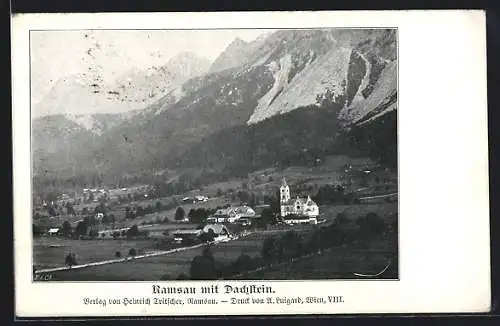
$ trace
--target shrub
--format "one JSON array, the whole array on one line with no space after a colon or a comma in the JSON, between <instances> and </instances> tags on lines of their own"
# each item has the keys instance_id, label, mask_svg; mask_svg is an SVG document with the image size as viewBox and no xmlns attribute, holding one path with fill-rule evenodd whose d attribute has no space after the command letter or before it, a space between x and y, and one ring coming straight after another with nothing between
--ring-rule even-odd
<instances>
[{"instance_id":1,"label":"shrub","mask_svg":"<svg viewBox=\"0 0 500 326\"><path fill-rule=\"evenodd\" d=\"M90 230L89 235L89 237L93 238L98 236L98 232L95 230Z\"/></svg>"},{"instance_id":2,"label":"shrub","mask_svg":"<svg viewBox=\"0 0 500 326\"><path fill-rule=\"evenodd\" d=\"M136 256L137 252L135 248L131 248L129 251L129 256L134 257Z\"/></svg>"},{"instance_id":3,"label":"shrub","mask_svg":"<svg viewBox=\"0 0 500 326\"><path fill-rule=\"evenodd\" d=\"M73 253L68 253L68 254L65 259L65 265L70 266L70 267L77 264L76 255Z\"/></svg>"},{"instance_id":4,"label":"shrub","mask_svg":"<svg viewBox=\"0 0 500 326\"><path fill-rule=\"evenodd\" d=\"M115 253L115 257L117 258L121 258L122 256L121 252L120 251L116 251Z\"/></svg>"}]
</instances>

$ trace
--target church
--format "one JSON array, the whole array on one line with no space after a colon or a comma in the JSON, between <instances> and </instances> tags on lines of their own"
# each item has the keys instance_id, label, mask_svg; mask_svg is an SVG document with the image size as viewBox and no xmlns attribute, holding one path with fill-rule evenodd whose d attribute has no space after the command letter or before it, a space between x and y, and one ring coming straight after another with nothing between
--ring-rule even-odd
<instances>
[{"instance_id":1,"label":"church","mask_svg":"<svg viewBox=\"0 0 500 326\"><path fill-rule=\"evenodd\" d=\"M318 217L319 213L319 208L315 202L308 196L305 198L301 198L298 196L292 200L290 193L290 189L286 182L284 177L280 189L280 200L281 216L284 217L291 214L296 215L308 217Z\"/></svg>"}]
</instances>

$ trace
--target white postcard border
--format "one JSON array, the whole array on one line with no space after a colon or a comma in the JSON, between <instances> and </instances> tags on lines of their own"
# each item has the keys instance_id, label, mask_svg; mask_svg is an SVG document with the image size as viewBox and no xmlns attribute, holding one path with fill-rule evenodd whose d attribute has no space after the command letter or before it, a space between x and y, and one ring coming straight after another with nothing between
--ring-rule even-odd
<instances>
[{"instance_id":1,"label":"white postcard border","mask_svg":"<svg viewBox=\"0 0 500 326\"><path fill-rule=\"evenodd\" d=\"M15 291L16 314L21 317L47 316L234 315L273 314L397 313L485 312L490 308L490 264L487 131L485 14L480 11L371 11L365 12L156 13L64 14L14 15L12 26L13 124ZM206 284L262 284L272 286L277 296L287 297L323 295L344 296L344 303L332 305L188 305L180 306L150 305L85 305L82 298L153 297L151 285L202 285L196 281L142 282L119 282L31 283L31 212L29 84L29 30L51 29L158 29L233 28L305 28L311 27L397 27L399 38L399 91L399 129L400 281L213 281Z\"/></svg>"}]
</instances>

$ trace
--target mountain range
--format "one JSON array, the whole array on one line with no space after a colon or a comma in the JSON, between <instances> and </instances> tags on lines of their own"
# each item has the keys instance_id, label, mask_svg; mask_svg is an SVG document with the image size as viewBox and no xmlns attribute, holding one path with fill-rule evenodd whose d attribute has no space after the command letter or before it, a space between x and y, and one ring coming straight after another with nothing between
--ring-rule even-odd
<instances>
[{"instance_id":1,"label":"mountain range","mask_svg":"<svg viewBox=\"0 0 500 326\"><path fill-rule=\"evenodd\" d=\"M250 42L235 38L211 65L194 55L180 54L180 63L171 63L149 72L132 72L102 92L114 96L114 102L130 99L138 100L149 99L144 105L130 106L117 114L77 114L81 105L101 105L78 97L85 85L66 81L40 105L51 107L56 114L33 119L33 162L35 175L73 179L80 175L95 175L112 183L124 175L152 171L193 169L208 174L235 175L271 165L309 164L319 157L342 152L371 155L388 164L396 165L397 63L396 30L386 29L316 29L312 30L280 30Z\"/></svg>"}]
</instances>

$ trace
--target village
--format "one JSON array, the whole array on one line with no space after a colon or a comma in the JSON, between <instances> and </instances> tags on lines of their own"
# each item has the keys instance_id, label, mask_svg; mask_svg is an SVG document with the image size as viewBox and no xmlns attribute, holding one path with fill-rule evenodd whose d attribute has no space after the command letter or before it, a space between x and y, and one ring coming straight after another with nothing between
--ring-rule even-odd
<instances>
[{"instance_id":1,"label":"village","mask_svg":"<svg viewBox=\"0 0 500 326\"><path fill-rule=\"evenodd\" d=\"M363 164L357 166L350 163L337 167L336 179L320 182L312 178L305 183L304 173L274 173L265 172L258 174L258 182L251 176L232 189L222 189L222 185L192 191L165 198L155 196L152 186L142 186L110 189L104 188L85 188L80 192L60 194L54 202L39 201L35 206L35 215L33 221L34 247L34 275L55 274L57 279L94 278L101 265L133 260L147 262L162 257L175 260L174 265L155 277L161 278L168 274L188 275L190 265L201 249L211 245L214 256L220 256L222 260L233 261L245 256L262 258L266 239L294 232L303 238L319 228L327 228L336 223L337 218L351 212L365 215L371 212L393 216L397 213L397 178L393 173L372 165ZM127 272L126 279L139 277ZM175 259L175 255L182 255L182 263ZM42 212L54 213L50 217ZM115 269L121 264L112 264Z\"/></svg>"}]
</instances>

